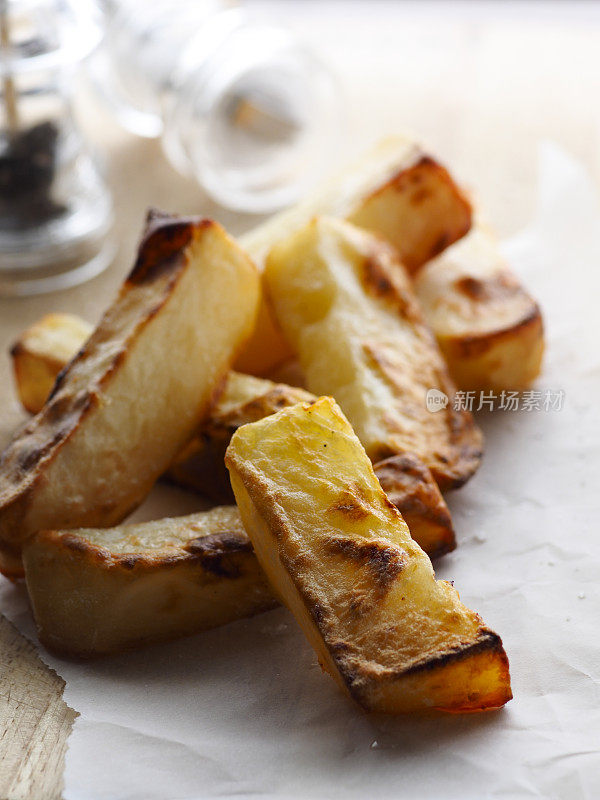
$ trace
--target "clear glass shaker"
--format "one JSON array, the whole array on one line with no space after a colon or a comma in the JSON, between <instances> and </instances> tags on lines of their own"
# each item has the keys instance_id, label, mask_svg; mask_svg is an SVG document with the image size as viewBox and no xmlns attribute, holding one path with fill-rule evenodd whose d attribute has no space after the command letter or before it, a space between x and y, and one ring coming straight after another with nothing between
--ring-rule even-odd
<instances>
[{"instance_id":1,"label":"clear glass shaker","mask_svg":"<svg viewBox=\"0 0 600 800\"><path fill-rule=\"evenodd\" d=\"M111 199L97 166L74 122L71 104L73 78L81 63L100 42L101 30L94 22L91 7L83 0L7 0L0 0L0 88L2 92L0 131L0 294L4 296L33 294L77 284L99 273L109 264L113 253L107 234L112 222Z\"/></svg>"},{"instance_id":2,"label":"clear glass shaker","mask_svg":"<svg viewBox=\"0 0 600 800\"><path fill-rule=\"evenodd\" d=\"M217 202L243 212L267 213L295 201L327 166L341 129L342 107L338 83L328 68L287 30L249 19L240 5L215 0L97 0L105 18L105 44L91 63L93 81L126 127L143 136L161 136L167 156L181 173L193 176Z\"/></svg>"}]
</instances>

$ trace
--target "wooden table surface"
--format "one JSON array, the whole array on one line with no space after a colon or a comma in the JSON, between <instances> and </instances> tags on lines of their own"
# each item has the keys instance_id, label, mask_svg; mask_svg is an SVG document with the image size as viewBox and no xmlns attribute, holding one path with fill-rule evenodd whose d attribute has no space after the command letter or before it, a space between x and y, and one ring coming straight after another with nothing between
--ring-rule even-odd
<instances>
[{"instance_id":1,"label":"wooden table surface","mask_svg":"<svg viewBox=\"0 0 600 800\"><path fill-rule=\"evenodd\" d=\"M600 5L596 3L434 3L334 2L278 4L272 1L249 3L257 13L279 18L320 49L339 72L349 112L338 160L358 152L382 135L405 129L415 131L475 192L501 235L512 234L528 221L534 206L538 144L545 139L554 140L580 159L599 181L600 175ZM131 261L146 206L153 205L177 212L193 212L217 216L235 234L255 225L255 218L235 216L213 205L192 182L177 176L163 158L158 142L139 139L122 132L82 88L79 106L82 123L105 158L116 207L115 235L119 246L114 265L89 284L67 291L24 300L0 300L0 445L24 418L15 397L7 349L19 331L50 310L70 311L95 321L114 294ZM76 713L62 701L63 681L43 664L33 647L0 615L0 798L43 800L60 797L67 740Z\"/></svg>"}]
</instances>

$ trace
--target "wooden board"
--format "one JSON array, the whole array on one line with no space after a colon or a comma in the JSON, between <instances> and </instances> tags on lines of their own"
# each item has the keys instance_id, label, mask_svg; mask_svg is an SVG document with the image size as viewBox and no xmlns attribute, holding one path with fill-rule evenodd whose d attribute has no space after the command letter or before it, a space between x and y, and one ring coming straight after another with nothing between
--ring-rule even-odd
<instances>
[{"instance_id":1,"label":"wooden board","mask_svg":"<svg viewBox=\"0 0 600 800\"><path fill-rule=\"evenodd\" d=\"M68 735L77 714L64 703L62 696L64 681L44 665L37 655L35 649L4 617L0 617L0 750L1 754L0 797L12 800L28 800L32 798L59 798L62 786L62 776Z\"/></svg>"}]
</instances>

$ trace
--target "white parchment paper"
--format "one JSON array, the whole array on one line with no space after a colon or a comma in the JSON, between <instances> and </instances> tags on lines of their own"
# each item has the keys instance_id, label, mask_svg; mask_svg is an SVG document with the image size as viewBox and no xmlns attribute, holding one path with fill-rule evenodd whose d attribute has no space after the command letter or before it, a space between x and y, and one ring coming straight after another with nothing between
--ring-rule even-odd
<instances>
[{"instance_id":1,"label":"white parchment paper","mask_svg":"<svg viewBox=\"0 0 600 800\"><path fill-rule=\"evenodd\" d=\"M562 411L497 412L479 417L488 441L482 469L469 484L450 498L459 541L458 551L439 561L438 576L455 580L464 601L502 636L511 664L514 700L498 713L437 719L369 717L349 703L316 664L316 659L288 612L282 609L186 640L91 664L75 664L40 654L66 681L65 701L79 712L67 754L65 799L72 800L177 800L214 797L381 798L591 798L600 798L600 502L597 491L600 468L600 210L595 188L580 166L550 143L541 149L539 201L536 217L526 230L505 245L506 256L544 307L548 345L544 373L536 388L566 392ZM26 635L36 640L23 589L0 582L0 607Z\"/></svg>"}]
</instances>

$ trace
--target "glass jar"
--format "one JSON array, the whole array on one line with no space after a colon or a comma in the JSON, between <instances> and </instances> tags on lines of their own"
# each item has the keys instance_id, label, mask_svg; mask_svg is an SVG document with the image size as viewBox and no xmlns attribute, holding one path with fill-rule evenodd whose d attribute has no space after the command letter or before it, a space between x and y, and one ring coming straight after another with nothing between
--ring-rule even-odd
<instances>
[{"instance_id":1,"label":"glass jar","mask_svg":"<svg viewBox=\"0 0 600 800\"><path fill-rule=\"evenodd\" d=\"M267 213L295 201L327 166L341 128L342 108L339 85L328 68L286 29L250 20L239 6L217 0L113 0L104 0L105 45L91 63L94 82L124 125L142 136L161 136L167 156L181 173L194 177L214 199L225 206L245 212Z\"/></svg>"}]
</instances>

